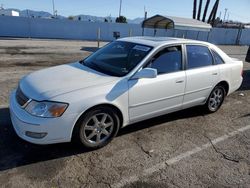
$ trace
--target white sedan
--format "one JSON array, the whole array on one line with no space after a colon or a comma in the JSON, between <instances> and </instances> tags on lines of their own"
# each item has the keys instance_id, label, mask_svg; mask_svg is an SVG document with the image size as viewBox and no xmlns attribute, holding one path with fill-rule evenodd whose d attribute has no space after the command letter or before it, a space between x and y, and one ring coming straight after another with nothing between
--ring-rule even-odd
<instances>
[{"instance_id":1,"label":"white sedan","mask_svg":"<svg viewBox=\"0 0 250 188\"><path fill-rule=\"evenodd\" d=\"M70 142L73 138L82 143L85 147L98 148L107 144L115 137L119 129L133 123L165 114L199 105L203 105L208 112L216 112L222 104L225 97L239 88L242 82L243 62L231 58L213 44L199 41L171 38L139 37L131 37L117 40L108 44L82 61L49 68L32 73L22 78L17 89L12 92L10 100L10 110L12 123L17 134L26 141L38 144L49 144L63 142Z\"/></svg>"}]
</instances>

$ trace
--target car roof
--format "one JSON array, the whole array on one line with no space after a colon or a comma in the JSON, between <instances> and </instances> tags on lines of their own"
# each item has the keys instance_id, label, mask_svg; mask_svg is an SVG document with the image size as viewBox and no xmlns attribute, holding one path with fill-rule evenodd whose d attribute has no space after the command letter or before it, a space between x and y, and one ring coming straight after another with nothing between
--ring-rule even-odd
<instances>
[{"instance_id":1,"label":"car roof","mask_svg":"<svg viewBox=\"0 0 250 188\"><path fill-rule=\"evenodd\" d=\"M131 42L145 45L149 46L156 47L166 44L174 44L185 43L200 44L209 45L211 44L203 41L200 41L188 39L179 38L165 37L157 37L141 36L137 36L135 37L129 37L118 39L118 41L120 41Z\"/></svg>"}]
</instances>

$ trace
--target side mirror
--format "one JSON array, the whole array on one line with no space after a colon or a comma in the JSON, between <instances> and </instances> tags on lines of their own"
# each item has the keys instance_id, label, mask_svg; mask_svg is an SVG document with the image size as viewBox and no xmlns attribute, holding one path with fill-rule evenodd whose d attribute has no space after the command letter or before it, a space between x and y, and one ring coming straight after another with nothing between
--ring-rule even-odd
<instances>
[{"instance_id":1,"label":"side mirror","mask_svg":"<svg viewBox=\"0 0 250 188\"><path fill-rule=\"evenodd\" d=\"M135 74L132 78L134 79L147 78L156 78L157 76L157 70L152 68L146 68L142 69Z\"/></svg>"}]
</instances>

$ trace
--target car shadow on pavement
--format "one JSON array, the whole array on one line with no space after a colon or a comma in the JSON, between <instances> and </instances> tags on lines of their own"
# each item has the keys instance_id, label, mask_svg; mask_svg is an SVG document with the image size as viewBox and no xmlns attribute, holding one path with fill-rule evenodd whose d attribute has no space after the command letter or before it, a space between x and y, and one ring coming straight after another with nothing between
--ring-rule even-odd
<instances>
[{"instance_id":1,"label":"car shadow on pavement","mask_svg":"<svg viewBox=\"0 0 250 188\"><path fill-rule=\"evenodd\" d=\"M85 149L80 147L76 144L70 143L59 144L49 145L37 145L29 143L19 138L16 134L11 123L9 109L7 108L0 108L0 171L5 170L38 162L43 161L60 158L77 154L78 153L89 152Z\"/></svg>"},{"instance_id":2,"label":"car shadow on pavement","mask_svg":"<svg viewBox=\"0 0 250 188\"><path fill-rule=\"evenodd\" d=\"M19 138L16 134L13 128L11 123L9 109L7 108L0 108L0 167L0 171L2 171L14 168L39 162L71 156L82 153L92 152L76 143L67 143L47 145L37 145L29 143ZM162 116L131 125L124 128L120 130L118 136L120 136L141 130L164 123L175 120L184 118L197 116L202 115L200 108L195 108L192 110L185 110L178 112ZM114 139L113 143L116 141Z\"/></svg>"}]
</instances>

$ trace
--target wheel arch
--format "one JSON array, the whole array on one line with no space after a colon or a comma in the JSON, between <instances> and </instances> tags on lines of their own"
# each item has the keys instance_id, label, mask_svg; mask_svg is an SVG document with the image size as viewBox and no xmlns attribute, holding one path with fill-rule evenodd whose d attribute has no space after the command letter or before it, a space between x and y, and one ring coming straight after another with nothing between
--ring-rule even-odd
<instances>
[{"instance_id":1,"label":"wheel arch","mask_svg":"<svg viewBox=\"0 0 250 188\"><path fill-rule=\"evenodd\" d=\"M71 141L73 137L77 128L78 123L80 122L85 115L87 113L92 110L96 108L103 107L108 107L114 109L117 113L118 116L120 120L120 128L122 127L124 120L124 118L122 112L116 105L107 103L101 103L103 104L98 104L91 107L81 113L75 122L71 132Z\"/></svg>"},{"instance_id":2,"label":"wheel arch","mask_svg":"<svg viewBox=\"0 0 250 188\"><path fill-rule=\"evenodd\" d=\"M219 85L224 87L226 94L225 96L227 96L229 92L229 83L227 81L223 80L224 81L220 81L216 86L220 86Z\"/></svg>"}]
</instances>

